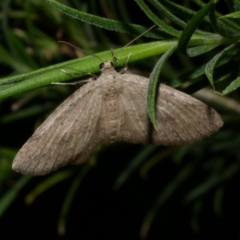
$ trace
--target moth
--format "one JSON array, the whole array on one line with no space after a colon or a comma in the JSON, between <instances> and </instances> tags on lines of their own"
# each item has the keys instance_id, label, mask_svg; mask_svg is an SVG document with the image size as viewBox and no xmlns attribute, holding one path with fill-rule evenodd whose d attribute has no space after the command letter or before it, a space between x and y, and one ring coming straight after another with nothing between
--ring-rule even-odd
<instances>
[{"instance_id":1,"label":"moth","mask_svg":"<svg viewBox=\"0 0 240 240\"><path fill-rule=\"evenodd\" d=\"M124 142L145 144L149 143L166 146L177 145L194 142L210 135L217 131L223 124L222 119L216 111L198 100L182 92L163 84L159 85L158 93L156 101L156 108L157 130L152 126L147 113L147 90L149 82L148 78L128 73L123 74L116 72L111 62L105 62L100 64L101 74L97 79L88 82L69 97L48 117L23 146L17 154L14 160L12 168L16 171L23 174L38 175L44 175L68 164L81 164L88 160L89 156L100 143L105 143Z\"/></svg>"}]
</instances>

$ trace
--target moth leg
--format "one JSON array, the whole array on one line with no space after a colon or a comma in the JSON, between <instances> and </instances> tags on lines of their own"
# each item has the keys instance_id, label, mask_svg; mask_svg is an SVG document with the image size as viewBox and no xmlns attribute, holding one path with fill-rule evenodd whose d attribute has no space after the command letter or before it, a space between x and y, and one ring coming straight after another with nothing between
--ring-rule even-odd
<instances>
[{"instance_id":1,"label":"moth leg","mask_svg":"<svg viewBox=\"0 0 240 240\"><path fill-rule=\"evenodd\" d=\"M92 82L90 81L95 81L95 78L89 78L89 79L77 81L75 82L68 83L54 82L50 83L53 85L75 85L83 83Z\"/></svg>"},{"instance_id":2,"label":"moth leg","mask_svg":"<svg viewBox=\"0 0 240 240\"><path fill-rule=\"evenodd\" d=\"M129 52L128 57L125 64L124 68L119 71L120 74L123 74L127 71L128 67L127 65L131 56L131 52L130 54Z\"/></svg>"},{"instance_id":3,"label":"moth leg","mask_svg":"<svg viewBox=\"0 0 240 240\"><path fill-rule=\"evenodd\" d=\"M76 85L78 84L90 82L97 79L97 76L90 73L84 73L84 75L88 75L92 76L92 77L85 80L81 80L73 82L67 83L56 82L52 82L51 84L56 85ZM65 69L61 69L61 71L71 76L72 76L71 73L67 72Z\"/></svg>"}]
</instances>

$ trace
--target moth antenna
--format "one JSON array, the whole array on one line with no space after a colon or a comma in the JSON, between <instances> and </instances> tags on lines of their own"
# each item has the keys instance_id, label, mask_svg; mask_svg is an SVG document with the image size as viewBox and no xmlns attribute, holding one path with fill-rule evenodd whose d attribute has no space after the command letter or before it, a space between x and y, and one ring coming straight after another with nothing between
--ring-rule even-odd
<instances>
[{"instance_id":1,"label":"moth antenna","mask_svg":"<svg viewBox=\"0 0 240 240\"><path fill-rule=\"evenodd\" d=\"M111 61L115 58L116 60L116 55L121 51L128 46L141 37L155 27L157 25L154 25L152 26L148 29L132 40L124 46L122 47L114 54L113 50L112 52L112 56L113 55L111 59Z\"/></svg>"},{"instance_id":2,"label":"moth antenna","mask_svg":"<svg viewBox=\"0 0 240 240\"><path fill-rule=\"evenodd\" d=\"M85 53L89 54L95 57L101 61L102 62L104 62L103 59L102 59L96 55L89 52L78 47L77 47L74 45L65 41L58 41L59 43L63 43L68 45L76 49L80 50Z\"/></svg>"}]
</instances>

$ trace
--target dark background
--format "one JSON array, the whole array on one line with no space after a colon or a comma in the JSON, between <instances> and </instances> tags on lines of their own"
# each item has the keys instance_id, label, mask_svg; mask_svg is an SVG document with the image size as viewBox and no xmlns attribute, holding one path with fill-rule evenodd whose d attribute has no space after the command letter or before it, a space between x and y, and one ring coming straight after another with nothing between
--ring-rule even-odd
<instances>
[{"instance_id":1,"label":"dark background","mask_svg":"<svg viewBox=\"0 0 240 240\"><path fill-rule=\"evenodd\" d=\"M208 103L220 113L225 121L224 127L217 133L211 137L192 145L175 148L157 147L136 169L118 190L114 190L114 185L120 174L127 173L128 165L144 146L121 143L103 147L97 155L95 165L91 167L79 185L66 217L66 231L63 236L59 236L58 231L59 214L68 191L84 166L69 166L58 171L69 171L70 177L43 192L30 206L26 204L25 197L40 184L51 176L39 177L33 177L18 194L0 219L0 239L10 238L41 239L45 238L58 239L141 239L139 237L143 222L150 210L157 213L150 227L148 239L173 239L181 237L190 237L195 239L220 238L239 239L240 233L238 185L240 181L239 168L239 114L215 103ZM22 5L22 1L14 1L9 4L9 27L21 40L27 51L31 49L29 54L35 63L35 67L29 65L29 71L77 57L75 49L60 47L56 40L65 40L94 53L114 47L122 46L135 37L121 34L93 27L64 15L45 2L39 0ZM4 196L10 189L17 187L17 183L21 176L10 169L12 160L16 152L32 134L34 130L56 106L74 92L75 88L68 86L60 89L53 87L39 89L38 93L32 92L13 97L1 102L1 119L12 113L11 109L13 104L25 99L24 109L34 106L44 106L40 111L24 118L14 118L0 123L0 148L10 150L6 155L1 151L1 176L0 195ZM134 1L124 1L125 16L116 1L67 1L69 6L78 9L80 5L87 12L108 18L112 18L121 21L151 26L152 22L147 18ZM33 27L44 33L46 37L42 36L41 43L32 42L33 34L29 33L29 39L16 34L19 29L26 33L27 25L24 18L31 15ZM140 69L144 72L150 72L157 58L153 58L128 66L136 69ZM184 67L189 68L187 64L182 62L182 57L176 53L169 63L179 73L183 72ZM1 76L22 72L1 59ZM212 56L207 55L188 60L196 68ZM183 181L179 182L178 177L189 165L193 168L185 177ZM199 6L190 1L183 1L190 9L199 10ZM1 36L1 45L10 51L6 36ZM218 6L220 12L226 13L226 5L221 2ZM193 190L197 192L196 196L190 201L185 200ZM146 164L154 159L158 159L148 171ZM238 102L238 91L230 96ZM203 24L202 28L211 31L211 26ZM162 203L158 205L156 200L163 196ZM169 76L166 72L162 77L167 81ZM138 42L151 41L143 37ZM166 151L170 152L163 157ZM146 175L141 174L146 170Z\"/></svg>"}]
</instances>

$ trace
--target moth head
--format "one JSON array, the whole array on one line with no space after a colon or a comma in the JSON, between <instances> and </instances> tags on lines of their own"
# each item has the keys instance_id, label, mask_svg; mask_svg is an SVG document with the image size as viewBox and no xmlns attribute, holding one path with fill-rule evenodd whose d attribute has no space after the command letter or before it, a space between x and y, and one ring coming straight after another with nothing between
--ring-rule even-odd
<instances>
[{"instance_id":1,"label":"moth head","mask_svg":"<svg viewBox=\"0 0 240 240\"><path fill-rule=\"evenodd\" d=\"M114 68L114 64L112 62L108 61L109 62L104 62L100 63L99 67L101 71L108 69L110 69Z\"/></svg>"}]
</instances>

